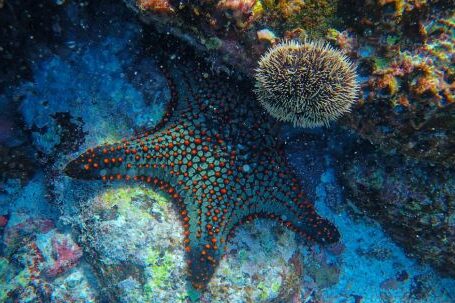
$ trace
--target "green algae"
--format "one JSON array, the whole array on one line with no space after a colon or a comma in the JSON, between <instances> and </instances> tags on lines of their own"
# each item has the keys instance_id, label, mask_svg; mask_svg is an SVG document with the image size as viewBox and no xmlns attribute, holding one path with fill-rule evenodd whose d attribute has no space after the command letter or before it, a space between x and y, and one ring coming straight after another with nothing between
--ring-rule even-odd
<instances>
[{"instance_id":1,"label":"green algae","mask_svg":"<svg viewBox=\"0 0 455 303\"><path fill-rule=\"evenodd\" d=\"M277 292L279 291L281 287L281 283L280 283L276 281L274 281L271 286L271 290L275 293L279 293Z\"/></svg>"},{"instance_id":2,"label":"green algae","mask_svg":"<svg viewBox=\"0 0 455 303\"><path fill-rule=\"evenodd\" d=\"M155 290L160 289L167 288L170 281L172 269L176 266L172 255L168 252L162 252L154 249L150 249L147 256L146 260L147 264L146 272L149 277L145 284L143 288L144 296L147 300L151 300L153 298L153 294Z\"/></svg>"},{"instance_id":3,"label":"green algae","mask_svg":"<svg viewBox=\"0 0 455 303\"><path fill-rule=\"evenodd\" d=\"M269 281L262 281L258 283L257 288L259 290L260 290L259 296L258 298L262 301L267 301L269 300L278 294L280 289L281 289L282 285L281 283L277 281L273 281L270 285Z\"/></svg>"},{"instance_id":4,"label":"green algae","mask_svg":"<svg viewBox=\"0 0 455 303\"><path fill-rule=\"evenodd\" d=\"M119 214L123 214L127 211L132 211L137 212L138 215L142 216L147 215L151 215L141 209L141 207L131 207L132 202L141 200L146 202L145 207L151 207L155 202L161 208L165 207L169 203L168 198L161 194L151 189L144 186L138 186L134 187L128 187L114 188L106 191L101 198L104 204L101 208L110 208L117 205Z\"/></svg>"},{"instance_id":5,"label":"green algae","mask_svg":"<svg viewBox=\"0 0 455 303\"><path fill-rule=\"evenodd\" d=\"M400 37L391 35L388 35L386 39L386 43L389 45L393 45L397 44L400 40Z\"/></svg>"},{"instance_id":6,"label":"green algae","mask_svg":"<svg viewBox=\"0 0 455 303\"><path fill-rule=\"evenodd\" d=\"M9 298L9 294L16 289L26 287L30 282L30 273L27 268L23 269L16 274L13 266L4 258L0 258L0 302L5 302Z\"/></svg>"},{"instance_id":7,"label":"green algae","mask_svg":"<svg viewBox=\"0 0 455 303\"><path fill-rule=\"evenodd\" d=\"M205 40L203 40L204 45L205 45L208 50L219 49L223 44L222 40L216 37L212 37Z\"/></svg>"},{"instance_id":8,"label":"green algae","mask_svg":"<svg viewBox=\"0 0 455 303\"><path fill-rule=\"evenodd\" d=\"M264 301L265 300L268 298L269 298L269 289L262 280L257 286L258 289L261 290L259 297L260 299Z\"/></svg>"},{"instance_id":9,"label":"green algae","mask_svg":"<svg viewBox=\"0 0 455 303\"><path fill-rule=\"evenodd\" d=\"M241 249L238 254L239 260L241 264L247 261L248 259L248 252L246 250L242 249Z\"/></svg>"},{"instance_id":10,"label":"green algae","mask_svg":"<svg viewBox=\"0 0 455 303\"><path fill-rule=\"evenodd\" d=\"M200 301L201 293L197 290L195 289L191 286L189 286L187 290L187 294L190 301L193 302L198 302Z\"/></svg>"},{"instance_id":11,"label":"green algae","mask_svg":"<svg viewBox=\"0 0 455 303\"><path fill-rule=\"evenodd\" d=\"M374 65L374 69L375 71L384 69L388 68L390 64L390 60L386 59L388 58L378 57L374 57L373 59Z\"/></svg>"},{"instance_id":12,"label":"green algae","mask_svg":"<svg viewBox=\"0 0 455 303\"><path fill-rule=\"evenodd\" d=\"M169 279L171 270L174 265L173 259L171 255L166 251L162 257L160 252L155 250L151 250L148 256L147 261L151 269L153 280L156 287L162 287Z\"/></svg>"},{"instance_id":13,"label":"green algae","mask_svg":"<svg viewBox=\"0 0 455 303\"><path fill-rule=\"evenodd\" d=\"M133 215L138 220L154 218L158 211L162 216L169 203L168 198L161 194L145 186L137 186L135 187L121 187L108 190L104 193L100 200L103 203L102 208L111 208L115 206L119 215L124 217L128 213ZM145 262L146 262L145 272L146 279L143 285L143 296L146 301L151 301L155 298L158 291L170 287L171 277L171 273L176 265L173 254L169 252L150 248L146 254ZM183 296L180 301L184 301Z\"/></svg>"},{"instance_id":14,"label":"green algae","mask_svg":"<svg viewBox=\"0 0 455 303\"><path fill-rule=\"evenodd\" d=\"M8 269L8 264L9 266L8 260L4 258L0 258L0 279L2 279L2 281L5 277Z\"/></svg>"},{"instance_id":15,"label":"green algae","mask_svg":"<svg viewBox=\"0 0 455 303\"><path fill-rule=\"evenodd\" d=\"M9 283L8 284L7 278L9 267L9 262L4 258L0 258L0 282L1 280L0 289L0 301L2 302L6 301L8 292L8 288L6 287Z\"/></svg>"},{"instance_id":16,"label":"green algae","mask_svg":"<svg viewBox=\"0 0 455 303\"><path fill-rule=\"evenodd\" d=\"M329 28L326 33L326 39L330 41L336 41L341 34L341 32L334 28Z\"/></svg>"}]
</instances>

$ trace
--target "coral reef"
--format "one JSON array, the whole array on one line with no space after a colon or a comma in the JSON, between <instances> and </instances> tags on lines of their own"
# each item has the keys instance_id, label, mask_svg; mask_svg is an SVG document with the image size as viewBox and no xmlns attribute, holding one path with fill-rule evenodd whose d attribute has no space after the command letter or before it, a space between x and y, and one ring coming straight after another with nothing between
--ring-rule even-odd
<instances>
[{"instance_id":1,"label":"coral reef","mask_svg":"<svg viewBox=\"0 0 455 303\"><path fill-rule=\"evenodd\" d=\"M137 2L137 4L141 10L149 10L158 13L169 13L174 12L174 10L171 4L170 4L168 0L142 0Z\"/></svg>"},{"instance_id":2,"label":"coral reef","mask_svg":"<svg viewBox=\"0 0 455 303\"><path fill-rule=\"evenodd\" d=\"M237 226L258 218L273 219L303 236L305 240L321 243L332 243L339 240L339 233L331 223L317 215L311 203L306 200L300 186L279 145L270 134L271 127L268 117L243 100L253 98L239 84L224 78L216 79L204 77L205 69L183 59L178 61L171 61L167 72L172 98L168 106L169 110L156 127L129 140L124 139L121 143L107 144L89 149L66 166L65 173L73 178L104 181L123 180L141 181L168 194L175 202L183 222L185 249L187 254L191 280L196 288L205 288L219 263L227 241ZM231 93L231 86L237 86L236 94ZM194 78L187 78L186 74L194 74Z\"/></svg>"},{"instance_id":3,"label":"coral reef","mask_svg":"<svg viewBox=\"0 0 455 303\"><path fill-rule=\"evenodd\" d=\"M379 221L394 240L404 247L408 253L416 257L421 261L429 263L440 271L451 276L455 276L455 199L455 172L451 169L446 169L417 163L413 160L407 160L400 157L389 157L385 158L377 151L373 150L367 154L358 152L350 158L350 163L343 165L340 175L347 189L348 196L357 207Z\"/></svg>"},{"instance_id":4,"label":"coral reef","mask_svg":"<svg viewBox=\"0 0 455 303\"><path fill-rule=\"evenodd\" d=\"M453 147L455 143L454 122L455 68L454 70L455 15L451 1L425 1L421 2L407 1L371 1L365 7L358 1L351 1L349 6L354 8L356 19L347 22L351 26L345 30L331 32L327 37L345 51L349 56L357 58L363 94L353 112L345 122L365 138L381 146L388 154L401 153L419 159L448 166L455 161Z\"/></svg>"},{"instance_id":5,"label":"coral reef","mask_svg":"<svg viewBox=\"0 0 455 303\"><path fill-rule=\"evenodd\" d=\"M210 1L186 3L175 7L171 15L162 14L151 9L140 10L133 1L125 1L129 6L141 13L143 19L154 24L158 30L175 35L192 45L208 59L214 68L253 79L257 63L267 47L282 39L304 39L308 37L324 38L340 48L358 64L362 89L362 96L357 105L347 119L343 119L341 123L355 130L365 138L381 146L389 153L397 152L447 166L455 161L451 147L454 143L453 123L454 111L453 100L454 92L453 47L455 34L453 0L429 1L326 1Z\"/></svg>"},{"instance_id":6,"label":"coral reef","mask_svg":"<svg viewBox=\"0 0 455 303\"><path fill-rule=\"evenodd\" d=\"M49 235L55 234L61 237L65 237L65 241L70 241L67 235L60 234L53 230L45 233L38 232L34 234L35 240L29 239L23 243L23 245L13 250L6 244L9 252L0 257L0 300L3 302L96 302L96 293L83 273L82 268L77 268L68 272L68 268L62 269L58 278L53 277L50 280L45 268L52 265L47 262L52 251L46 247L45 242Z\"/></svg>"},{"instance_id":7,"label":"coral reef","mask_svg":"<svg viewBox=\"0 0 455 303\"><path fill-rule=\"evenodd\" d=\"M63 260L71 259L65 248L71 248L80 258L82 254L80 249L73 250L78 247L74 242L70 234L58 229L54 221L47 217L43 217L39 209L48 209L45 213L49 214L48 203L43 197L41 190L44 186L40 183L44 180L36 177L23 187L19 195L13 195L9 206L8 215L2 215L0 233L1 238L0 277L0 302L96 302L97 294L96 283L90 274L91 270L80 263L78 259L72 259L71 266ZM56 268L58 263L57 275L49 275L48 269ZM57 262L53 259L58 256ZM1 212L4 212L3 206Z\"/></svg>"},{"instance_id":8,"label":"coral reef","mask_svg":"<svg viewBox=\"0 0 455 303\"><path fill-rule=\"evenodd\" d=\"M326 125L337 119L343 114L349 111L357 96L359 87L356 82L356 75L355 68L345 55L326 44L319 42L306 41L302 44L293 41L289 41L277 45L270 49L261 59L255 76L256 80L255 91L259 101L266 110L274 117L281 121L291 122L294 126L311 127Z\"/></svg>"},{"instance_id":9,"label":"coral reef","mask_svg":"<svg viewBox=\"0 0 455 303\"><path fill-rule=\"evenodd\" d=\"M310 0L305 1L297 0L242 0L198 1L183 2L176 4L171 1L125 0L126 4L141 15L141 19L154 25L162 33L170 33L193 45L196 49L209 54L208 59L214 63L214 68L226 70L235 65L234 73L243 72L252 76L257 61L262 53L269 44L266 39L260 38L264 31L268 31L273 36L282 37L310 37L314 38L323 37L328 29L336 23L337 0L326 0L322 1Z\"/></svg>"}]
</instances>

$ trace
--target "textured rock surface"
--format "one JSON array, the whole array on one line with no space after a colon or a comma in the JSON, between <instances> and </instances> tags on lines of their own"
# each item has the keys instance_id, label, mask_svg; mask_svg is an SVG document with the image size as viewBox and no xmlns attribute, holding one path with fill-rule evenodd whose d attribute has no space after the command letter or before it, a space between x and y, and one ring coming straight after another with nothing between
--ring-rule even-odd
<instances>
[{"instance_id":1,"label":"textured rock surface","mask_svg":"<svg viewBox=\"0 0 455 303\"><path fill-rule=\"evenodd\" d=\"M420 260L431 264L440 271L451 276L455 276L455 172L451 169L422 165L410 160L406 160L401 157L389 157L385 160L382 155L373 149L369 154L360 152L353 156L349 164L345 163L339 173L347 189L348 198L361 210L366 212L370 216L378 220L395 241L404 247L409 254L416 257Z\"/></svg>"},{"instance_id":2,"label":"textured rock surface","mask_svg":"<svg viewBox=\"0 0 455 303\"><path fill-rule=\"evenodd\" d=\"M1 249L0 258L0 302L66 302L71 303L96 302L98 298L97 284L92 271L82 259L82 248L75 243L69 231L57 227L55 218L51 215L56 212L51 210L47 200L43 177L42 175L37 175L15 195L9 195L10 199L0 199L0 245Z\"/></svg>"},{"instance_id":3,"label":"textured rock surface","mask_svg":"<svg viewBox=\"0 0 455 303\"><path fill-rule=\"evenodd\" d=\"M107 131L117 129L116 136L132 132L133 128L139 127L146 128L154 125L164 112L158 105L153 112L146 109L152 104L163 104L169 99L164 78L159 74L151 58L141 59L126 46L133 46L132 40L139 44L140 28L133 24L128 24L122 33L116 36L101 36L96 39L91 39L90 35L82 35L73 43L76 50L64 55L55 54L48 56L32 67L34 71L32 81L23 83L13 94L15 98L22 100L21 106L24 123L30 131L36 147L39 151L47 155L56 157L63 153L77 149L83 143L91 144L100 140ZM150 67L140 75L130 69L135 60L141 61L137 64ZM95 122L108 117L112 118L116 124L99 123ZM113 31L120 25L120 21L113 18L111 22ZM135 87L140 85L146 91L144 95L139 93ZM89 128L96 123L97 129ZM127 77L132 77L131 82ZM89 105L91 110L87 111Z\"/></svg>"},{"instance_id":4,"label":"textured rock surface","mask_svg":"<svg viewBox=\"0 0 455 303\"><path fill-rule=\"evenodd\" d=\"M143 186L134 186L102 190L88 198L82 198L79 209L80 238L90 257L88 258L98 274L105 294L111 301L128 302L185 302L199 298L211 302L234 302L240 300L244 301L263 302L277 297L279 293L293 293L299 289L299 278L289 261L298 249L292 233L270 222L260 220L239 230L237 236L233 238L227 255L222 261L206 292L200 293L191 287L187 280L187 266L185 261L183 245L183 229L172 203L162 196ZM84 182L72 188L78 193L84 194Z\"/></svg>"},{"instance_id":5,"label":"textured rock surface","mask_svg":"<svg viewBox=\"0 0 455 303\"><path fill-rule=\"evenodd\" d=\"M358 132L361 136L382 147L383 151L389 154L401 153L417 159L449 167L455 162L454 148L455 144L455 71L454 67L455 53L455 13L453 1L425 1L418 4L413 1L372 1L365 6L355 1L350 2L356 19L347 20L350 27L343 31L334 31L328 36L333 42L353 57L358 58L358 70L363 91L363 95L357 106L344 122Z\"/></svg>"}]
</instances>

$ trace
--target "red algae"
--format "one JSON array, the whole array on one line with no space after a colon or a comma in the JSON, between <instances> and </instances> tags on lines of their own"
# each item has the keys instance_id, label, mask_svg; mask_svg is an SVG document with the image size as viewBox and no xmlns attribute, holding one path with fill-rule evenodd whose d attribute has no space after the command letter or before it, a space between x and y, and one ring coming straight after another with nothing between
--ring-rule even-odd
<instances>
[{"instance_id":1,"label":"red algae","mask_svg":"<svg viewBox=\"0 0 455 303\"><path fill-rule=\"evenodd\" d=\"M82 249L75 243L70 244L67 238L62 238L58 239L57 236L54 236L51 241L52 241L52 245L56 258L52 266L46 270L46 275L50 277L54 277L64 273L77 265L79 261L82 256Z\"/></svg>"}]
</instances>

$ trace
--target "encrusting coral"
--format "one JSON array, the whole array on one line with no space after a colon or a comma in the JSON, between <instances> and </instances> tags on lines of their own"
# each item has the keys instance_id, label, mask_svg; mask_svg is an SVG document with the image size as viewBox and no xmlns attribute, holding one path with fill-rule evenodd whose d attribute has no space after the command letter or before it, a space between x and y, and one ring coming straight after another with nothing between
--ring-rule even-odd
<instances>
[{"instance_id":1,"label":"encrusting coral","mask_svg":"<svg viewBox=\"0 0 455 303\"><path fill-rule=\"evenodd\" d=\"M321 42L314 42L306 41L302 44L294 41L285 41L272 48L261 58L256 73L256 80L255 91L261 104L271 115L279 120L293 123L294 126L311 127L327 125L349 111L351 106L356 99L359 88L356 81L355 67L344 54Z\"/></svg>"},{"instance_id":2,"label":"encrusting coral","mask_svg":"<svg viewBox=\"0 0 455 303\"><path fill-rule=\"evenodd\" d=\"M145 182L166 193L174 200L183 223L185 248L189 265L190 278L195 288L205 288L218 265L227 241L233 234L236 227L257 218L274 219L300 234L307 240L324 244L338 241L339 234L334 225L319 216L311 203L306 200L292 168L288 165L280 144L270 135L271 124L267 115L259 113L253 103L243 102L249 98L254 98L239 88L235 90L221 82L204 76L204 70L193 64L187 66L182 62L176 62L179 66L178 70L171 67L171 73L167 73L172 98L169 104L169 110L160 123L152 130L130 140L90 149L68 164L65 170L68 175L79 179L96 180L135 180Z\"/></svg>"},{"instance_id":3,"label":"encrusting coral","mask_svg":"<svg viewBox=\"0 0 455 303\"><path fill-rule=\"evenodd\" d=\"M236 74L241 73L251 75L259 58L269 44L266 40L259 38L264 31L281 38L299 38L310 37L315 39L324 37L326 31L338 21L336 14L339 0L231 0L209 1L182 1L178 2L165 0L124 0L127 5L141 15L143 20L154 24L160 32L174 35L189 43L199 50L206 53L206 59L217 68L229 71Z\"/></svg>"},{"instance_id":4,"label":"encrusting coral","mask_svg":"<svg viewBox=\"0 0 455 303\"><path fill-rule=\"evenodd\" d=\"M455 159L453 148L455 141L455 97L454 66L455 42L455 12L453 8L453 1L371 1L367 3L363 1L349 1L345 6L352 16L352 20L347 19L347 29L339 31L331 30L326 37L352 58L357 58L359 79L362 90L362 95L347 119L343 119L343 123L353 129L363 137L380 146L389 154L401 153L408 156L448 167L452 166Z\"/></svg>"}]
</instances>

